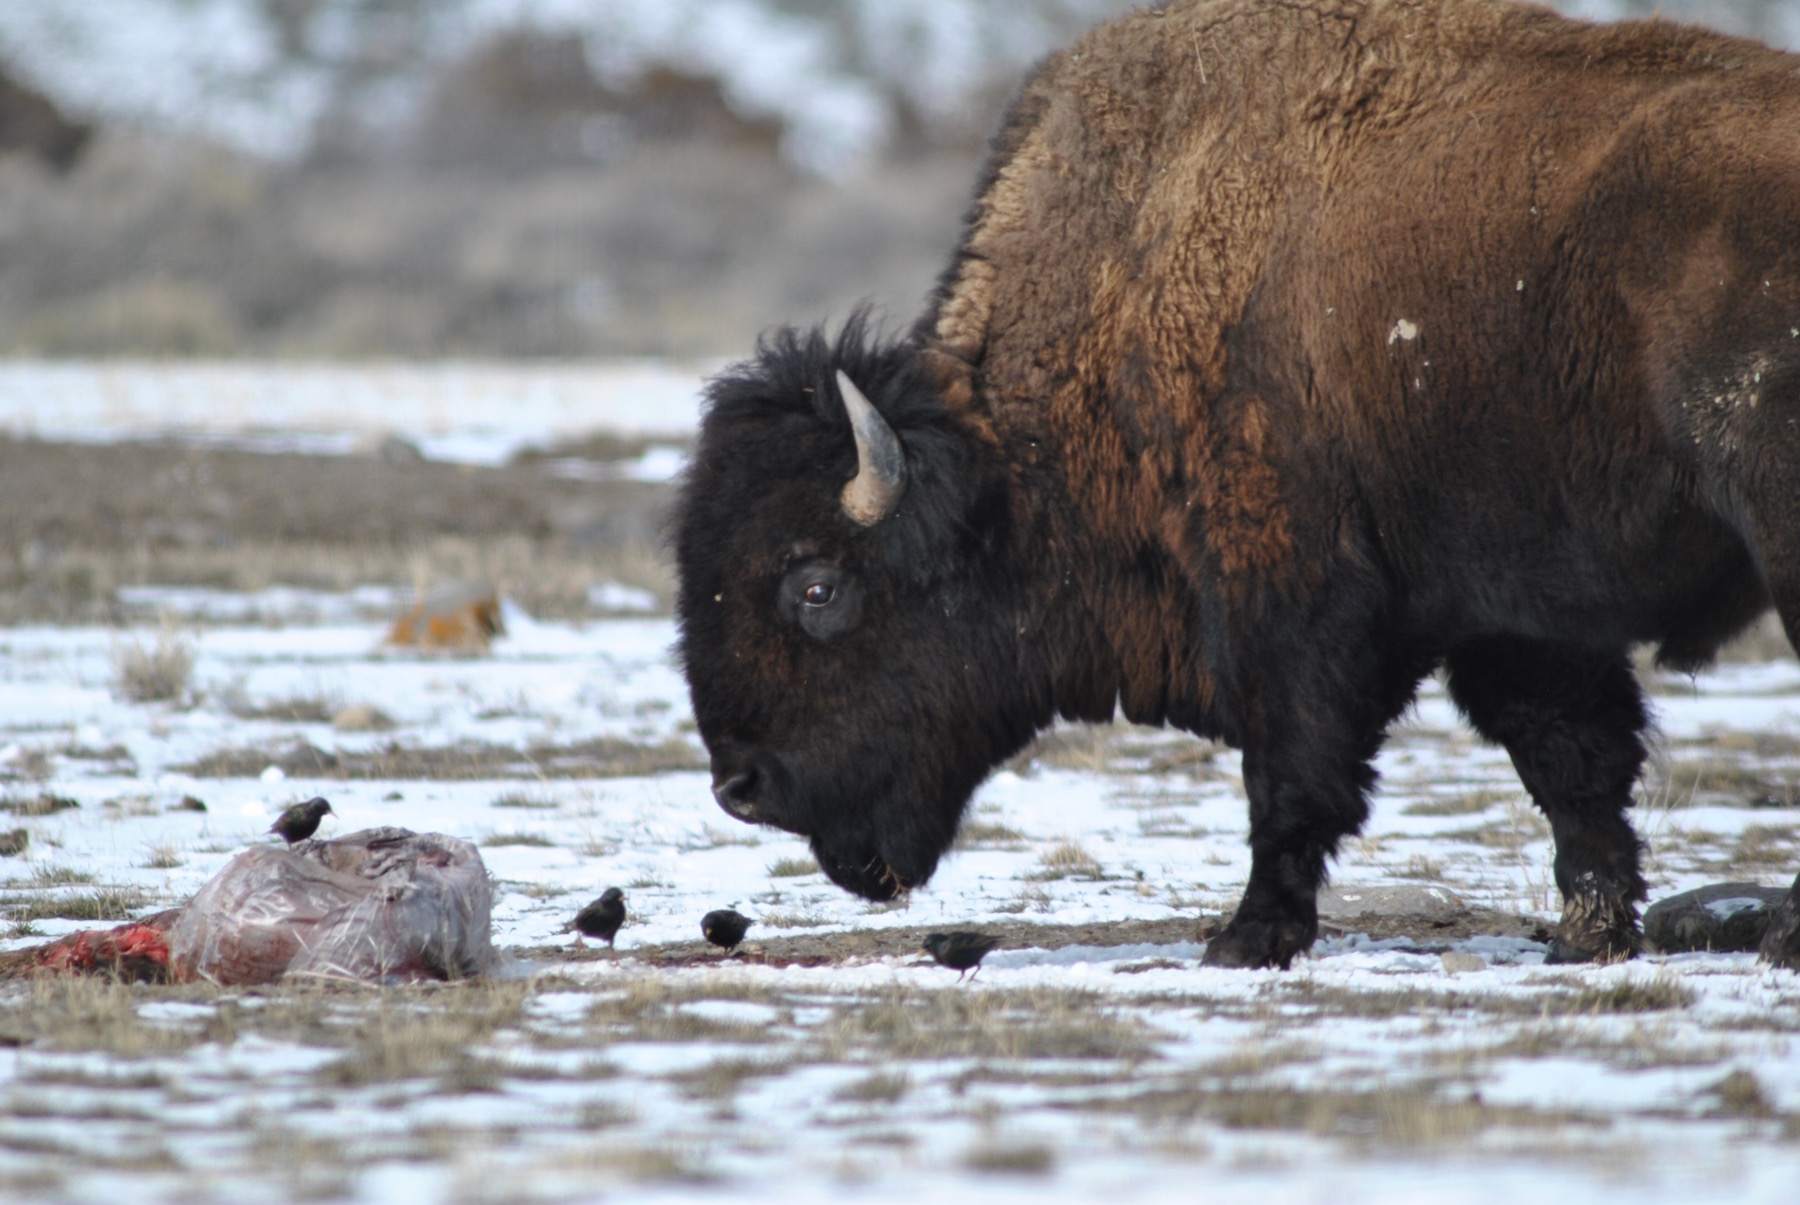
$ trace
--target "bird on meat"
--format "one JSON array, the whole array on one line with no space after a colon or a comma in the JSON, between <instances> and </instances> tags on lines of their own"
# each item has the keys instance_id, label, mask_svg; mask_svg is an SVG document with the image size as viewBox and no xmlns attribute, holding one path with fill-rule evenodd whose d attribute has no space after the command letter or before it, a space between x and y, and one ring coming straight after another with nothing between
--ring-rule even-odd
<instances>
[{"instance_id":1,"label":"bird on meat","mask_svg":"<svg viewBox=\"0 0 1800 1205\"><path fill-rule=\"evenodd\" d=\"M328 801L322 797L315 798L290 806L277 818L268 831L281 837L290 848L298 842L310 839L317 831L324 816L328 814L336 815Z\"/></svg>"}]
</instances>

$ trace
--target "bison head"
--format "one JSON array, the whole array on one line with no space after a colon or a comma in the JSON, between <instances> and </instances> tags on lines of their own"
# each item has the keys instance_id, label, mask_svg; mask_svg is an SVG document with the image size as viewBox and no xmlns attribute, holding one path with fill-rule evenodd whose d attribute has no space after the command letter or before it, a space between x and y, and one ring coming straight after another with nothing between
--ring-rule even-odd
<instances>
[{"instance_id":1,"label":"bison head","mask_svg":"<svg viewBox=\"0 0 1800 1205\"><path fill-rule=\"evenodd\" d=\"M677 512L680 648L699 730L710 752L715 797L729 815L807 836L823 870L840 886L871 899L888 899L927 880L953 838L966 800L994 764L1022 746L1041 721L1020 668L1006 558L1009 507L999 458L974 425L943 404L943 383L913 344L872 340L860 315L835 340L785 329L760 342L756 356L710 382L706 415Z\"/></svg>"}]
</instances>

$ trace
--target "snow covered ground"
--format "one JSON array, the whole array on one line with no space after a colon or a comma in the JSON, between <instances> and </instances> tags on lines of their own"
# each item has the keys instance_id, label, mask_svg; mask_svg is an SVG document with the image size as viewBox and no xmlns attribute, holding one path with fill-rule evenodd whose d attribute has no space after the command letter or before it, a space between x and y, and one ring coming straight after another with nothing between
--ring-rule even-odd
<instances>
[{"instance_id":1,"label":"snow covered ground","mask_svg":"<svg viewBox=\"0 0 1800 1205\"><path fill-rule=\"evenodd\" d=\"M149 1199L226 1195L554 1199L627 1183L661 1194L800 1199L928 1193L1084 1197L1099 1191L1216 1199L1503 1201L1524 1193L1630 1191L1635 1200L1784 1200L1800 1177L1800 979L1733 954L1649 958L1628 967L1547 971L1529 939L1475 936L1441 948L1336 936L1287 973L1201 970L1198 943L1003 948L969 984L913 956L853 957L830 966L758 966L758 941L892 928L1163 921L1229 908L1248 868L1235 755L1183 759L1185 741L1151 732L1070 733L1033 763L999 773L974 802L974 838L905 909L869 908L826 883L797 839L737 826L715 808L699 765L645 776L560 778L555 753L604 736L653 748L692 740L665 618L547 626L515 614L491 658L449 661L381 652L378 625L341 621L376 599L318 608L319 625L187 627L196 658L189 703L127 705L110 688L121 647L137 637L90 629L0 631L0 767L14 774L9 801L58 796L80 806L4 819L31 832L25 855L2 863L8 905L36 904L9 949L86 926L53 906L115 891L137 912L186 898L295 799L325 793L348 827L395 823L476 840L497 882L496 939L514 953L508 980L488 987L251 992L10 985L1 999L0 1189L100 1200L128 1181ZM1441 882L1472 906L1546 914L1547 845L1500 755L1471 743L1436 690L1382 758L1387 785L1368 835L1350 847L1337 875L1344 884ZM1796 744L1758 769L1792 776L1800 743L1800 666L1741 666L1673 684L1657 701L1672 764L1696 741L1725 750L1773 733ZM1752 826L1779 833L1789 856L1799 812L1670 798L1643 808L1660 893L1721 878ZM346 758L387 748L535 751L480 778L307 778L278 768L299 742ZM656 966L632 951L694 940L701 912L730 904L757 918L748 958ZM626 886L633 911L616 958L558 955L572 911L611 883ZM392 717L391 732L341 733L322 717L363 702ZM131 1019L58 1028L42 1012L105 1016L110 1007ZM220 750L248 768L221 779L196 770ZM1751 869L1770 885L1792 874L1787 856ZM430 1050L394 1055L416 1024Z\"/></svg>"},{"instance_id":2,"label":"snow covered ground","mask_svg":"<svg viewBox=\"0 0 1800 1205\"><path fill-rule=\"evenodd\" d=\"M475 840L496 882L495 935L508 967L493 983L376 989L305 983L262 992L54 981L0 983L0 1199L309 1199L537 1201L619 1194L646 1200L1074 1199L1490 1202L1627 1195L1635 1202L1789 1201L1800 1174L1800 980L1734 953L1650 957L1619 967L1549 968L1521 928L1436 940L1333 933L1287 973L1203 970L1192 921L1232 907L1249 866L1237 755L1162 732L1063 730L992 779L975 799L961 847L904 907L870 907L829 885L798 839L733 823L713 804L664 616L553 625L513 611L491 657L443 659L381 649L382 620L405 601L375 585L350 594L135 589L133 611L166 613L171 629L0 628L0 830L29 834L22 853L0 859L1 950L182 901L295 800L323 793L339 813L325 833L391 823ZM1800 666L1788 660L1655 680L1661 754L1637 809L1657 896L1725 878L1785 885L1800 863ZM1340 859L1340 887L1437 886L1479 911L1553 919L1547 836L1501 753L1475 743L1431 684L1380 760L1384 783L1370 829ZM558 411L508 412L503 391L435 428L447 449L543 442ZM128 653L165 640L193 651L189 689L175 702L129 703L115 685ZM967 983L882 938L955 925L1010 935ZM608 884L628 891L631 913L616 952L574 950L561 926ZM701 913L731 905L758 920L740 959L696 945ZM326 429L299 402L256 412L271 439ZM0 423L19 422L22 372L0 370ZM208 424L146 403L143 424L194 431ZM311 385L252 384L266 396L329 398L340 389ZM36 420L72 436L87 420L74 408ZM380 710L385 727L331 721L359 704ZM154 396L139 378L118 396Z\"/></svg>"}]
</instances>

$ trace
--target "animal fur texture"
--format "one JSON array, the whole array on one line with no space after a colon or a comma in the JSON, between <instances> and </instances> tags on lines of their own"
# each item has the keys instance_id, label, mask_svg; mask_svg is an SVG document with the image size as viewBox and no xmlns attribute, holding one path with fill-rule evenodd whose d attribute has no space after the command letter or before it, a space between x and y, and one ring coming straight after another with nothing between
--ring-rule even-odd
<instances>
[{"instance_id":1,"label":"animal fur texture","mask_svg":"<svg viewBox=\"0 0 1800 1205\"><path fill-rule=\"evenodd\" d=\"M1498 0L1179 0L1100 27L1044 63L1020 90L996 136L960 243L915 328L886 341L858 314L835 336L781 329L709 386L709 407L677 517L682 654L720 802L732 815L805 834L834 882L885 899L930 877L981 778L1057 717L1172 725L1243 748L1253 864L1242 906L1206 955L1215 964L1284 966L1317 935L1316 892L1341 841L1364 823L1382 734L1435 668L1478 733L1504 745L1553 830L1564 908L1553 959L1617 959L1639 948L1640 847L1625 814L1643 758L1646 712L1627 649L1650 642L1666 664L1696 667L1773 603L1791 638L1800 638L1800 57L1661 20L1594 26ZM860 469L835 376L840 370L869 398L905 451L906 485L897 510L870 525L845 513L838 495Z\"/></svg>"}]
</instances>

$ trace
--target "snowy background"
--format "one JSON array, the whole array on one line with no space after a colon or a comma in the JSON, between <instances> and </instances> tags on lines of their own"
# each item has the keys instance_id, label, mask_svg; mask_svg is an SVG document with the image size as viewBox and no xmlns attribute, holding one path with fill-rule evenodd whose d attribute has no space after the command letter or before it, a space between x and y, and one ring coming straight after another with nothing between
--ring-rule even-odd
<instances>
[{"instance_id":1,"label":"snowy background","mask_svg":"<svg viewBox=\"0 0 1800 1205\"><path fill-rule=\"evenodd\" d=\"M898 323L914 313L954 240L986 135L1028 65L1096 20L1128 7L1119 0L11 0L0 6L0 69L61 108L60 132L40 113L0 114L0 354L59 357L200 355L296 358L684 356L735 355L775 321L812 322L872 298ZM1800 37L1800 3L1675 1L1654 8L1788 45ZM1648 0L1577 0L1568 11L1599 19L1649 11Z\"/></svg>"}]
</instances>

